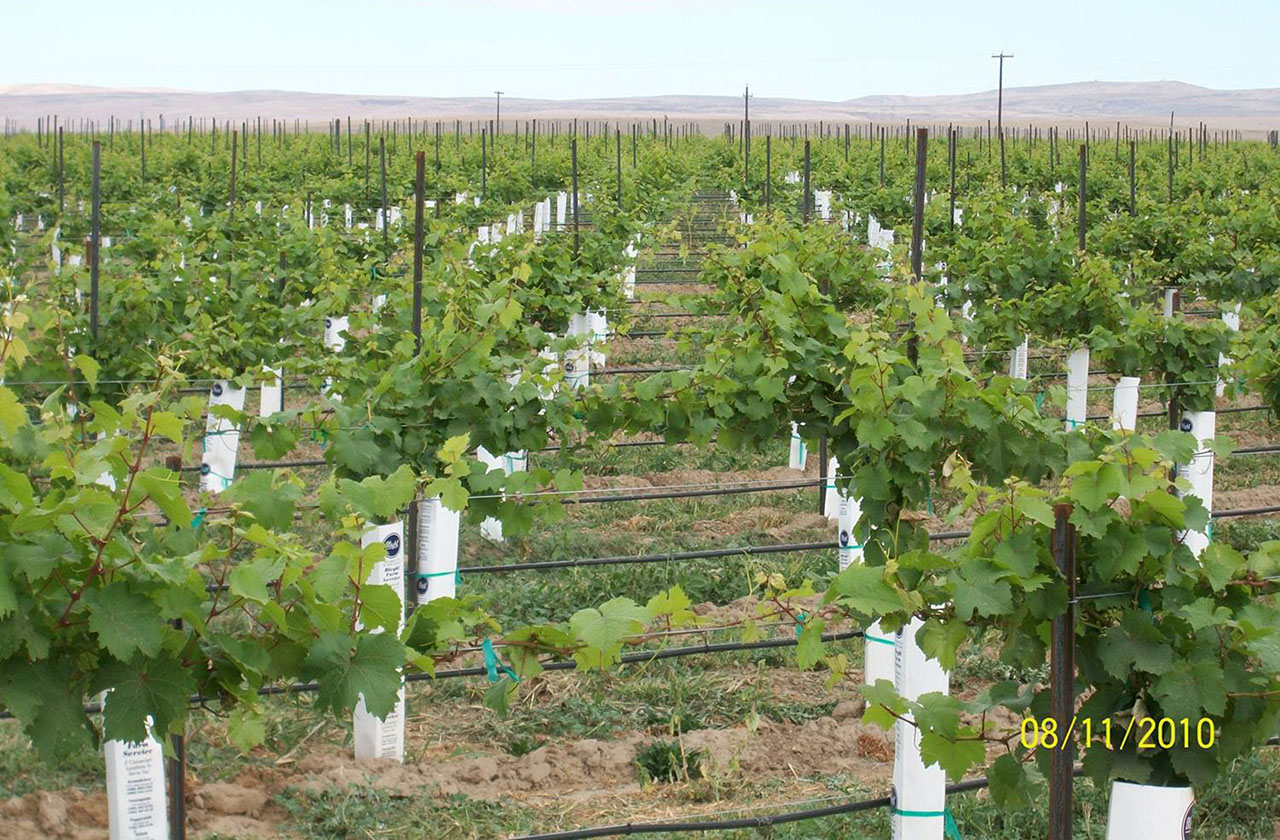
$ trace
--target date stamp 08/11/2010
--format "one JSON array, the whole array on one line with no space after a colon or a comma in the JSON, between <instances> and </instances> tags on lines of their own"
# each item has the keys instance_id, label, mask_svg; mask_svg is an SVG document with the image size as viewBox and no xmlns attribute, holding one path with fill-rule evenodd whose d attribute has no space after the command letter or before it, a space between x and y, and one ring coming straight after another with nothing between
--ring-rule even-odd
<instances>
[{"instance_id":1,"label":"date stamp 08/11/2010","mask_svg":"<svg viewBox=\"0 0 1280 840\"><path fill-rule=\"evenodd\" d=\"M1056 719L1050 717L1038 718L1030 716L1022 720L1020 739L1022 746L1028 749L1066 749L1076 736L1082 749L1101 748L1108 750L1123 750L1131 745L1135 749L1211 749L1215 743L1216 731L1214 721L1208 717L1198 719L1159 717L1133 717L1125 724L1106 718L1098 719L1073 716L1064 735Z\"/></svg>"}]
</instances>

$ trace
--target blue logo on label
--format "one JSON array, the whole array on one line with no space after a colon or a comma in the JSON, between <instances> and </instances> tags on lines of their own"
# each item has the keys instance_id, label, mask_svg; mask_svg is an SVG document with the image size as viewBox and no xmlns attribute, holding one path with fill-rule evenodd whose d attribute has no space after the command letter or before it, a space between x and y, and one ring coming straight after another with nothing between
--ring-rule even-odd
<instances>
[{"instance_id":1,"label":"blue logo on label","mask_svg":"<svg viewBox=\"0 0 1280 840\"><path fill-rule=\"evenodd\" d=\"M324 320L325 326L327 329L332 327L332 322L331 318L326 317Z\"/></svg>"},{"instance_id":2,"label":"blue logo on label","mask_svg":"<svg viewBox=\"0 0 1280 840\"><path fill-rule=\"evenodd\" d=\"M849 534L847 530L841 530L839 534L839 543L841 547L847 547L849 543Z\"/></svg>"},{"instance_id":3,"label":"blue logo on label","mask_svg":"<svg viewBox=\"0 0 1280 840\"><path fill-rule=\"evenodd\" d=\"M429 582L427 578L424 577L417 580L417 591L420 596L426 595L429 586Z\"/></svg>"},{"instance_id":4,"label":"blue logo on label","mask_svg":"<svg viewBox=\"0 0 1280 840\"><path fill-rule=\"evenodd\" d=\"M211 470L209 464L202 463L200 467L200 475L208 475Z\"/></svg>"},{"instance_id":5,"label":"blue logo on label","mask_svg":"<svg viewBox=\"0 0 1280 840\"><path fill-rule=\"evenodd\" d=\"M214 397L220 397L223 393L223 386L219 383L215 383L212 387L211 392Z\"/></svg>"},{"instance_id":6,"label":"blue logo on label","mask_svg":"<svg viewBox=\"0 0 1280 840\"><path fill-rule=\"evenodd\" d=\"M387 536L384 540L386 551L387 558L395 557L400 552L401 544L401 540L398 534L393 533Z\"/></svg>"},{"instance_id":7,"label":"blue logo on label","mask_svg":"<svg viewBox=\"0 0 1280 840\"><path fill-rule=\"evenodd\" d=\"M1180 427L1181 431L1186 432L1191 432L1193 428L1193 424L1190 418L1185 417L1181 420Z\"/></svg>"}]
</instances>

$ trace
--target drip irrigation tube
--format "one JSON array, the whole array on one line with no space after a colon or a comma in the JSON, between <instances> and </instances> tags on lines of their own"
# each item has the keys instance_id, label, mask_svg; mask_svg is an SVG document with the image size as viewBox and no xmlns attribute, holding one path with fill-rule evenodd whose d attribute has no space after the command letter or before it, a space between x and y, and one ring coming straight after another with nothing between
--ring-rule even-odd
<instances>
[{"instance_id":1,"label":"drip irrigation tube","mask_svg":"<svg viewBox=\"0 0 1280 840\"><path fill-rule=\"evenodd\" d=\"M639 501L658 499L673 499L728 495L798 489L819 486L825 483L824 479L816 478L791 482L780 482L751 486L711 488L707 489L649 493L618 494L598 497L572 498L562 500L562 504L584 504L610 502Z\"/></svg>"},{"instance_id":2,"label":"drip irrigation tube","mask_svg":"<svg viewBox=\"0 0 1280 840\"><path fill-rule=\"evenodd\" d=\"M620 565L644 564L688 560L711 559L726 557L836 550L839 546L836 540L816 542L742 546L724 549L709 549L639 555L624 555L464 567L457 569L459 574L485 574ZM1280 505L1214 510L1210 517L1217 519L1262 515L1280 512ZM928 536L929 541L949 541L967 538L972 533L966 530L932 532Z\"/></svg>"},{"instance_id":3,"label":"drip irrigation tube","mask_svg":"<svg viewBox=\"0 0 1280 840\"><path fill-rule=\"evenodd\" d=\"M530 571L597 566L641 564L685 560L836 549L839 543L832 541L751 546L722 549L709 549L642 555L624 555L564 560L529 562L481 566L461 567L457 570L459 574L477 574Z\"/></svg>"},{"instance_id":4,"label":"drip irrigation tube","mask_svg":"<svg viewBox=\"0 0 1280 840\"><path fill-rule=\"evenodd\" d=\"M760 828L889 807L892 801L890 795L835 805L770 815L721 820L677 821L650 823L631 823L513 837L509 840L583 840L590 838L660 833L685 833ZM946 785L947 795L986 788L990 784L985 776ZM1082 775L1082 768L1076 767L1073 775Z\"/></svg>"}]
</instances>

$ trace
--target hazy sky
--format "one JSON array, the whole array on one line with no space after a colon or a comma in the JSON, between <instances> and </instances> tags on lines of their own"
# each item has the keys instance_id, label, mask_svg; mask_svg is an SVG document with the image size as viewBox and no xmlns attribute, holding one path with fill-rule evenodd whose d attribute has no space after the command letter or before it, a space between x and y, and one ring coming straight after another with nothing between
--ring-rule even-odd
<instances>
[{"instance_id":1,"label":"hazy sky","mask_svg":"<svg viewBox=\"0 0 1280 840\"><path fill-rule=\"evenodd\" d=\"M848 0L488 0L484 3L443 0L146 0L27 2L4 0L0 84L45 82L215 90L267 88L348 93L457 96L490 95L497 88L514 97L561 98L663 94L737 94L747 82L757 95L837 100L873 93L961 93L994 88L997 64L988 56L1001 50L1016 54L1006 65L1006 85L1015 86L1089 80L1180 80L1215 88L1280 87L1280 62L1274 41L1280 31L1280 0L1091 0L1047 3L1042 0Z\"/></svg>"}]
</instances>

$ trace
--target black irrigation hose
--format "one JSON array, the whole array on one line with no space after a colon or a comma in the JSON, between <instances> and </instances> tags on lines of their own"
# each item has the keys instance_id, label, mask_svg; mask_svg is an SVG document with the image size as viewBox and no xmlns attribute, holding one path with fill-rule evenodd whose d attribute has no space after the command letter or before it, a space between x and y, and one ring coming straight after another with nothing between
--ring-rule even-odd
<instances>
[{"instance_id":1,"label":"black irrigation hose","mask_svg":"<svg viewBox=\"0 0 1280 840\"><path fill-rule=\"evenodd\" d=\"M322 466L328 463L325 459L308 459L273 461L251 462L237 465L237 471ZM674 446L687 445L688 442L678 441L674 442L660 441L623 441L610 444L610 448L665 446ZM184 465L180 468L182 472L199 472L201 467L197 465ZM533 452L548 452L559 451L564 447L552 446L536 450Z\"/></svg>"},{"instance_id":2,"label":"black irrigation hose","mask_svg":"<svg viewBox=\"0 0 1280 840\"><path fill-rule=\"evenodd\" d=\"M1280 512L1280 506L1259 506L1261 507L1230 509L1210 512L1211 518L1227 518L1260 515Z\"/></svg>"},{"instance_id":3,"label":"black irrigation hose","mask_svg":"<svg viewBox=\"0 0 1280 840\"><path fill-rule=\"evenodd\" d=\"M725 549L709 549L642 555L624 555L566 560L528 562L458 568L458 574L476 574L547 570L551 569L614 565L646 564L671 561L823 550L838 548L838 542L828 541L752 546L751 545Z\"/></svg>"},{"instance_id":4,"label":"black irrigation hose","mask_svg":"<svg viewBox=\"0 0 1280 840\"><path fill-rule=\"evenodd\" d=\"M522 835L510 840L585 840L589 838L658 833L683 833L758 828L882 808L891 806L891 797L886 796L819 808L739 819L656 823L630 823L532 835ZM945 786L947 795L987 788L990 781L984 776ZM1083 769L1078 766L1073 769L1073 778L1083 775ZM1280 744L1280 738L1269 739L1267 745Z\"/></svg>"},{"instance_id":5,"label":"black irrigation hose","mask_svg":"<svg viewBox=\"0 0 1280 840\"><path fill-rule=\"evenodd\" d=\"M892 801L889 796L788 813L734 819L660 823L631 823L532 835L521 835L511 840L580 840L584 838L592 838L661 833L699 832L759 828L889 807Z\"/></svg>"},{"instance_id":6,"label":"black irrigation hose","mask_svg":"<svg viewBox=\"0 0 1280 840\"><path fill-rule=\"evenodd\" d=\"M609 448L646 447L659 446L679 446L692 445L691 441L676 441L657 440L653 441L620 441L607 444ZM558 446L550 446L534 451L539 452L548 452L559 451L566 447ZM582 447L572 447L575 448L584 448Z\"/></svg>"},{"instance_id":7,"label":"black irrigation hose","mask_svg":"<svg viewBox=\"0 0 1280 840\"><path fill-rule=\"evenodd\" d=\"M327 464L326 459L302 459L246 463L237 466L237 470L249 470L320 466ZM622 448L690 445L688 441L622 441L609 444L609 448ZM630 374L654 372L665 372L689 369L680 367L649 368L619 369L596 372L597 376L609 373ZM1244 447L1233 450L1231 454L1266 454L1280 452L1280 445L1269 446ZM1268 406L1249 406L1218 409L1217 414L1269 411ZM1137 413L1138 418L1166 417L1167 413L1162 410ZM563 450L563 446L549 446L533 451L538 452L553 452ZM198 472L201 467L193 465L189 466L184 465L180 469L185 472ZM1109 420L1109 415L1088 415L1087 420Z\"/></svg>"},{"instance_id":8,"label":"black irrigation hose","mask_svg":"<svg viewBox=\"0 0 1280 840\"><path fill-rule=\"evenodd\" d=\"M1231 451L1230 455L1241 454L1269 454L1280 453L1280 445L1260 445L1262 446L1244 447L1237 448Z\"/></svg>"},{"instance_id":9,"label":"black irrigation hose","mask_svg":"<svg viewBox=\"0 0 1280 840\"><path fill-rule=\"evenodd\" d=\"M1216 414L1241 413L1264 411L1271 411L1269 406L1262 405L1261 406L1228 407L1215 409Z\"/></svg>"},{"instance_id":10,"label":"black irrigation hose","mask_svg":"<svg viewBox=\"0 0 1280 840\"><path fill-rule=\"evenodd\" d=\"M483 566L459 567L458 574L482 574L621 565L647 564L674 561L828 550L839 549L838 541L832 541L763 545L751 545L725 549L710 549L642 555L624 555L549 561L540 561ZM1230 518L1280 513L1280 505L1217 510L1210 513L1212 518ZM967 530L933 532L929 534L929 541L949 541L967 538L972 533Z\"/></svg>"},{"instance_id":11,"label":"black irrigation hose","mask_svg":"<svg viewBox=\"0 0 1280 840\"><path fill-rule=\"evenodd\" d=\"M738 652L793 647L799 642L795 637L744 642L707 643L624 654L620 658L618 664L639 664L659 660L711 653ZM423 673L414 673L406 676L406 682L429 681L435 679L480 676L488 674L486 667L473 667L436 671L434 675ZM834 642L861 638L865 635L859 629L834 633L822 634L822 642ZM544 671L569 671L578 669L577 662L567 660L546 663L542 666Z\"/></svg>"},{"instance_id":12,"label":"black irrigation hose","mask_svg":"<svg viewBox=\"0 0 1280 840\"><path fill-rule=\"evenodd\" d=\"M747 493L799 489L823 485L825 479L818 478L792 482L780 482L763 485L736 487L712 488L701 490L671 491L667 492L623 494L594 497L564 499L561 504L584 504L610 502L637 501L656 499L671 499L743 494Z\"/></svg>"},{"instance_id":13,"label":"black irrigation hose","mask_svg":"<svg viewBox=\"0 0 1280 840\"><path fill-rule=\"evenodd\" d=\"M457 570L459 574L481 574L616 565L646 564L673 561L814 551L839 549L839 544L836 540L802 543L742 546L728 549L710 549L643 555L624 555L552 561L541 561L483 566L462 567ZM969 531L949 531L930 534L928 539L936 541L948 541L968 536Z\"/></svg>"},{"instance_id":14,"label":"black irrigation hose","mask_svg":"<svg viewBox=\"0 0 1280 840\"><path fill-rule=\"evenodd\" d=\"M890 795L876 798L805 810L733 819L653 823L631 823L513 837L508 840L583 840L591 838L672 832L681 833L760 828L890 807L892 803ZM984 776L949 784L945 788L947 795L987 788L990 781ZM1073 775L1082 775L1082 769L1076 766Z\"/></svg>"},{"instance_id":15,"label":"black irrigation hose","mask_svg":"<svg viewBox=\"0 0 1280 840\"><path fill-rule=\"evenodd\" d=\"M1215 409L1215 414L1244 413L1270 411L1270 406L1246 406L1244 407L1230 407ZM1140 412L1136 414L1136 418L1145 418L1168 417L1167 411L1159 410L1155 411ZM1098 414L1096 415L1087 415L1086 420L1092 421L1112 419L1110 414Z\"/></svg>"},{"instance_id":16,"label":"black irrigation hose","mask_svg":"<svg viewBox=\"0 0 1280 840\"><path fill-rule=\"evenodd\" d=\"M322 466L328 463L324 458L318 459L304 459L289 461L273 461L253 462L236 465L236 470L255 470L318 466ZM200 472L201 466L196 465L184 465L180 468L182 472Z\"/></svg>"},{"instance_id":17,"label":"black irrigation hose","mask_svg":"<svg viewBox=\"0 0 1280 840\"><path fill-rule=\"evenodd\" d=\"M1245 508L1227 509L1211 511L1210 517L1216 519L1261 515L1271 513L1280 513L1280 505ZM944 540L963 539L971 536L971 531L964 531L940 532L929 534L929 540ZM1269 450L1280 452L1280 447L1274 447Z\"/></svg>"},{"instance_id":18,"label":"black irrigation hose","mask_svg":"<svg viewBox=\"0 0 1280 840\"><path fill-rule=\"evenodd\" d=\"M669 313L643 313L635 314L634 317L638 320L654 318L701 317L725 317L731 313L722 312L702 313L680 312L673 312ZM635 305L648 302L649 301L632 301L631 303Z\"/></svg>"},{"instance_id":19,"label":"black irrigation hose","mask_svg":"<svg viewBox=\"0 0 1280 840\"><path fill-rule=\"evenodd\" d=\"M480 566L459 567L456 573L470 575L530 571L539 572L557 569L649 564L665 562L815 551L839 549L838 541L832 540L816 542L741 546L727 549L706 549L643 555L621 555L549 561L538 561ZM1210 513L1211 518L1220 519L1280 513L1280 505L1217 510ZM951 541L968 538L971 534L969 530L931 532L928 536L929 541ZM226 591L229 586L212 584L206 587L207 592Z\"/></svg>"},{"instance_id":20,"label":"black irrigation hose","mask_svg":"<svg viewBox=\"0 0 1280 840\"><path fill-rule=\"evenodd\" d=\"M621 368L610 368L599 371L593 371L592 375L598 376L615 375L640 375L657 373L694 370L694 366L674 365L668 366L664 366Z\"/></svg>"}]
</instances>

